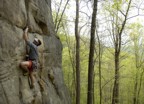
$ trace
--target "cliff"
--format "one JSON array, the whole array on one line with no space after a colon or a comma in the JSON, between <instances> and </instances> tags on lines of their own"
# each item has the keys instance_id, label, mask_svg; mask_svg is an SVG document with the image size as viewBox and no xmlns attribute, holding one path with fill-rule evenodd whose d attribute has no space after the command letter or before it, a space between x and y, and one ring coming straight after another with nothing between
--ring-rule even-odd
<instances>
[{"instance_id":1,"label":"cliff","mask_svg":"<svg viewBox=\"0 0 144 104\"><path fill-rule=\"evenodd\" d=\"M51 0L0 0L0 104L71 104L69 95L63 79L61 62L62 60L62 45L60 41L55 34L51 11ZM30 81L28 76L23 76L23 72L19 67L19 63L24 59L26 51L25 47L25 43L22 37L23 30L28 24L31 28L29 35L30 41L33 41L34 37L38 37L42 42L42 44L39 48L39 61L40 63L39 68L36 74L35 88L30 90Z\"/></svg>"}]
</instances>

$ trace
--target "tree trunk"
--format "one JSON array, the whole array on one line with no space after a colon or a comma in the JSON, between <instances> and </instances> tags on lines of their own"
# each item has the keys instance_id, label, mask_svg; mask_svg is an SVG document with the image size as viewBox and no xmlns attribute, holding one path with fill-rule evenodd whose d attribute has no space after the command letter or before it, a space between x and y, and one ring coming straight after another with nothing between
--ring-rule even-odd
<instances>
[{"instance_id":1,"label":"tree trunk","mask_svg":"<svg viewBox=\"0 0 144 104\"><path fill-rule=\"evenodd\" d=\"M113 93L112 104L118 104L119 102L119 53L118 55L116 51L115 53L115 79L114 84Z\"/></svg>"},{"instance_id":2,"label":"tree trunk","mask_svg":"<svg viewBox=\"0 0 144 104\"><path fill-rule=\"evenodd\" d=\"M139 99L141 89L142 85L143 78L144 70L143 70L140 77L140 82L138 90L137 99L137 104L140 104Z\"/></svg>"},{"instance_id":3,"label":"tree trunk","mask_svg":"<svg viewBox=\"0 0 144 104\"><path fill-rule=\"evenodd\" d=\"M95 41L95 35L96 25L96 21L97 7L97 0L94 0L93 11L91 25L91 30L90 45L89 59L88 74L88 87L87 100L87 104L93 104L93 92L94 94L93 90L93 86L94 72L94 55Z\"/></svg>"},{"instance_id":4,"label":"tree trunk","mask_svg":"<svg viewBox=\"0 0 144 104\"><path fill-rule=\"evenodd\" d=\"M79 16L79 0L76 0L76 14L75 27L75 31L76 45L76 104L80 104L80 38L78 30Z\"/></svg>"},{"instance_id":5,"label":"tree trunk","mask_svg":"<svg viewBox=\"0 0 144 104\"><path fill-rule=\"evenodd\" d=\"M99 93L100 99L100 103L98 104L102 104L102 83L101 85L102 81L101 78L102 80L101 71L101 66L102 52L101 44L98 33L97 34L98 41L99 47L99 54L98 52L99 56L99 60L98 58L99 62L99 66L98 64L99 68L98 66L99 72L99 91L100 89Z\"/></svg>"},{"instance_id":6,"label":"tree trunk","mask_svg":"<svg viewBox=\"0 0 144 104\"><path fill-rule=\"evenodd\" d=\"M115 77L113 90L112 103L113 104L119 104L119 81L120 73L119 75L120 62L119 64L120 60L120 55L121 49L121 45L122 39L121 41L122 35L122 33L124 29L126 23L129 10L131 3L132 0L130 0L128 6L127 11L126 9L126 14L124 16L124 20L122 24L121 28L120 28L116 26L117 29L116 32L118 34L114 35L113 33L114 38L115 37L114 41L115 39L114 43L115 49L115 56L114 54L115 62Z\"/></svg>"},{"instance_id":7,"label":"tree trunk","mask_svg":"<svg viewBox=\"0 0 144 104\"><path fill-rule=\"evenodd\" d=\"M75 69L76 71L75 66L75 60L74 56L75 52L72 52L70 46L70 40L68 36L68 32L67 34L64 24L63 27L63 28L65 32L67 47L68 45L68 53L70 61L72 68L73 79L71 79L72 81L72 84L70 81L68 85L70 86L67 86L71 89L70 92L72 100L72 104L75 104L76 88L76 76L75 73L76 73Z\"/></svg>"}]
</instances>

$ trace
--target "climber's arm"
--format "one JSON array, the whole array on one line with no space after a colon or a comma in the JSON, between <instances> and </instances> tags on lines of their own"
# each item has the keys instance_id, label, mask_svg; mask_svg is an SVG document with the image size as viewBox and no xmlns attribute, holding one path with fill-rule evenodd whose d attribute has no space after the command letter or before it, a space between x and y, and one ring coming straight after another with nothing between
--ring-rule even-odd
<instances>
[{"instance_id":1,"label":"climber's arm","mask_svg":"<svg viewBox=\"0 0 144 104\"><path fill-rule=\"evenodd\" d=\"M33 47L35 47L34 43L33 45L32 42L29 41L28 32L29 28L27 26L25 30L24 28L23 37L23 38L28 46Z\"/></svg>"},{"instance_id":2,"label":"climber's arm","mask_svg":"<svg viewBox=\"0 0 144 104\"><path fill-rule=\"evenodd\" d=\"M27 43L28 39L28 30L29 28L28 27L24 30L23 34L23 38Z\"/></svg>"}]
</instances>

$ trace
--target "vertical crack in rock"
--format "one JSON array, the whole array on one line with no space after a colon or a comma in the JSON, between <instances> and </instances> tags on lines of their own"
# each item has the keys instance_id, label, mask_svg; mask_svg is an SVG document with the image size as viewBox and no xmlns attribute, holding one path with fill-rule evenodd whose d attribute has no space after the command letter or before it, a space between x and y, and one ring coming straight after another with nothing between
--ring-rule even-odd
<instances>
[{"instance_id":1,"label":"vertical crack in rock","mask_svg":"<svg viewBox=\"0 0 144 104\"><path fill-rule=\"evenodd\" d=\"M26 13L27 17L26 23L27 21L26 26L28 26L30 25L29 16L29 0L25 0Z\"/></svg>"}]
</instances>

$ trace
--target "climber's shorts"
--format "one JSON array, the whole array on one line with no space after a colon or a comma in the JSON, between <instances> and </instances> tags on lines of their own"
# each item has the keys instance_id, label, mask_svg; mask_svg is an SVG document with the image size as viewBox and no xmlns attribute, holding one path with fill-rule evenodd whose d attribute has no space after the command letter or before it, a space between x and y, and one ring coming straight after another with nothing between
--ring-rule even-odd
<instances>
[{"instance_id":1,"label":"climber's shorts","mask_svg":"<svg viewBox=\"0 0 144 104\"><path fill-rule=\"evenodd\" d=\"M38 69L37 62L34 60L29 60L29 62L28 60L29 64L28 68L30 72L35 71L36 71L37 67Z\"/></svg>"},{"instance_id":2,"label":"climber's shorts","mask_svg":"<svg viewBox=\"0 0 144 104\"><path fill-rule=\"evenodd\" d=\"M29 64L28 68L31 73L33 71L32 64L33 64L31 60L27 61L29 62Z\"/></svg>"}]
</instances>

